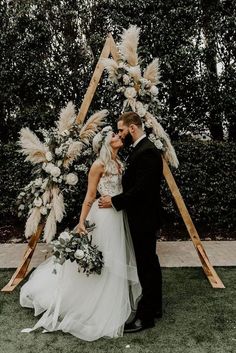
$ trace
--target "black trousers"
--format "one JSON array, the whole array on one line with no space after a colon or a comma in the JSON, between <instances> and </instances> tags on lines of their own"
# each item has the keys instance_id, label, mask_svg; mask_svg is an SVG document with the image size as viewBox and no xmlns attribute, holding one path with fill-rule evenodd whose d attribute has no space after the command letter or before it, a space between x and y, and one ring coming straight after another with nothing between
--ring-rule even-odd
<instances>
[{"instance_id":1,"label":"black trousers","mask_svg":"<svg viewBox=\"0 0 236 353\"><path fill-rule=\"evenodd\" d=\"M139 232L132 230L131 226L131 234L133 241L137 265L138 274L140 282L142 289L142 296L138 304L138 307L136 317L144 321L148 321L154 319L156 311L162 312L162 275L159 260L156 254L156 236L155 232Z\"/></svg>"}]
</instances>

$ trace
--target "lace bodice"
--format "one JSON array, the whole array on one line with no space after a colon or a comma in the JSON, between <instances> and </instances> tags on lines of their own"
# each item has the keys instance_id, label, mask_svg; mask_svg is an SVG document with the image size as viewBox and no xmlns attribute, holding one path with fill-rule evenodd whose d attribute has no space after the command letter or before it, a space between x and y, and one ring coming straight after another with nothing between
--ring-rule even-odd
<instances>
[{"instance_id":1,"label":"lace bodice","mask_svg":"<svg viewBox=\"0 0 236 353\"><path fill-rule=\"evenodd\" d=\"M124 169L120 163L121 169L120 173L118 170L117 163L116 165L115 161L112 167L112 171L113 172L108 175L103 175L100 180L98 184L97 190L101 196L107 195L112 196L122 193L123 190L121 181L122 179L122 175L121 171Z\"/></svg>"}]
</instances>

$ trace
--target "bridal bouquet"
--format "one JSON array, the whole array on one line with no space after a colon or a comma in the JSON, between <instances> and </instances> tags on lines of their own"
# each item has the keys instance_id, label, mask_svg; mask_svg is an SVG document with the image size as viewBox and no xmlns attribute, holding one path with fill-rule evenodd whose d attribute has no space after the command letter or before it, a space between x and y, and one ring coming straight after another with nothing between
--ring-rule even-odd
<instances>
[{"instance_id":1,"label":"bridal bouquet","mask_svg":"<svg viewBox=\"0 0 236 353\"><path fill-rule=\"evenodd\" d=\"M82 270L88 276L94 273L100 274L104 264L102 252L98 250L97 246L92 244L92 237L87 235L80 235L73 230L72 231L66 230L59 235L58 240L51 242L54 246L52 251L54 258L55 263L64 264L65 260L69 260L72 262L76 261L78 265L78 273ZM86 225L86 229L89 233L95 228L94 224L90 225L88 222ZM54 268L54 274L56 271Z\"/></svg>"}]
</instances>

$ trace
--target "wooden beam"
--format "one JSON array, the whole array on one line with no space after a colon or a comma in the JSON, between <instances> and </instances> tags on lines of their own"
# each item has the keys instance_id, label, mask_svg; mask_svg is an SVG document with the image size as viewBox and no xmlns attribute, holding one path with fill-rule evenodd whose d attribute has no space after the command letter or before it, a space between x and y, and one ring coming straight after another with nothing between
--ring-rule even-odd
<instances>
[{"instance_id":1,"label":"wooden beam","mask_svg":"<svg viewBox=\"0 0 236 353\"><path fill-rule=\"evenodd\" d=\"M193 223L189 213L182 197L176 183L174 178L167 163L163 157L163 173L172 194L182 217L189 234L196 249L206 275L213 288L225 288L222 282L216 272L212 266L206 253L197 231Z\"/></svg>"},{"instance_id":2,"label":"wooden beam","mask_svg":"<svg viewBox=\"0 0 236 353\"><path fill-rule=\"evenodd\" d=\"M111 54L114 60L118 62L118 61L120 57L119 52L117 48L117 46L114 40L112 35L110 34L109 33L110 43L110 48Z\"/></svg>"},{"instance_id":3,"label":"wooden beam","mask_svg":"<svg viewBox=\"0 0 236 353\"><path fill-rule=\"evenodd\" d=\"M97 64L94 72L87 90L82 103L77 117L76 120L77 123L83 123L94 95L99 82L104 69L104 66L101 59L108 58L110 54L110 36L107 37L107 38L104 46Z\"/></svg>"},{"instance_id":4,"label":"wooden beam","mask_svg":"<svg viewBox=\"0 0 236 353\"><path fill-rule=\"evenodd\" d=\"M0 290L3 292L8 292L8 293L12 292L15 288L27 275L31 270L32 269L29 265L31 260L38 241L43 230L44 226L44 224L40 224L38 227L37 231L32 236L27 245L22 261L16 270L12 277L8 283L5 287Z\"/></svg>"}]
</instances>

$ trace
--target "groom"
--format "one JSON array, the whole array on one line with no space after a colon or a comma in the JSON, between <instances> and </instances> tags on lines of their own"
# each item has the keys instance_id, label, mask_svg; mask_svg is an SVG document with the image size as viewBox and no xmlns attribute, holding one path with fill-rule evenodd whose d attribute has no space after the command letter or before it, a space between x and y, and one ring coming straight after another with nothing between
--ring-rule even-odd
<instances>
[{"instance_id":1,"label":"groom","mask_svg":"<svg viewBox=\"0 0 236 353\"><path fill-rule=\"evenodd\" d=\"M162 316L162 277L161 270L158 258L156 254L156 233L161 224L160 184L162 176L162 171L163 167L161 154L151 141L146 136L142 127L142 121L138 114L131 111L122 114L118 120L118 129L120 138L123 140L125 145L132 145L133 149L128 158L127 163L127 167L122 179L123 189L123 193L112 197L108 196L104 196L99 199L99 207L102 208L114 207L117 211L124 209L127 213L129 225L134 247L136 258L138 273L142 289L142 297L138 304L137 312L135 318L132 322L125 325L125 332L137 332L155 325L155 318Z\"/></svg>"}]
</instances>

